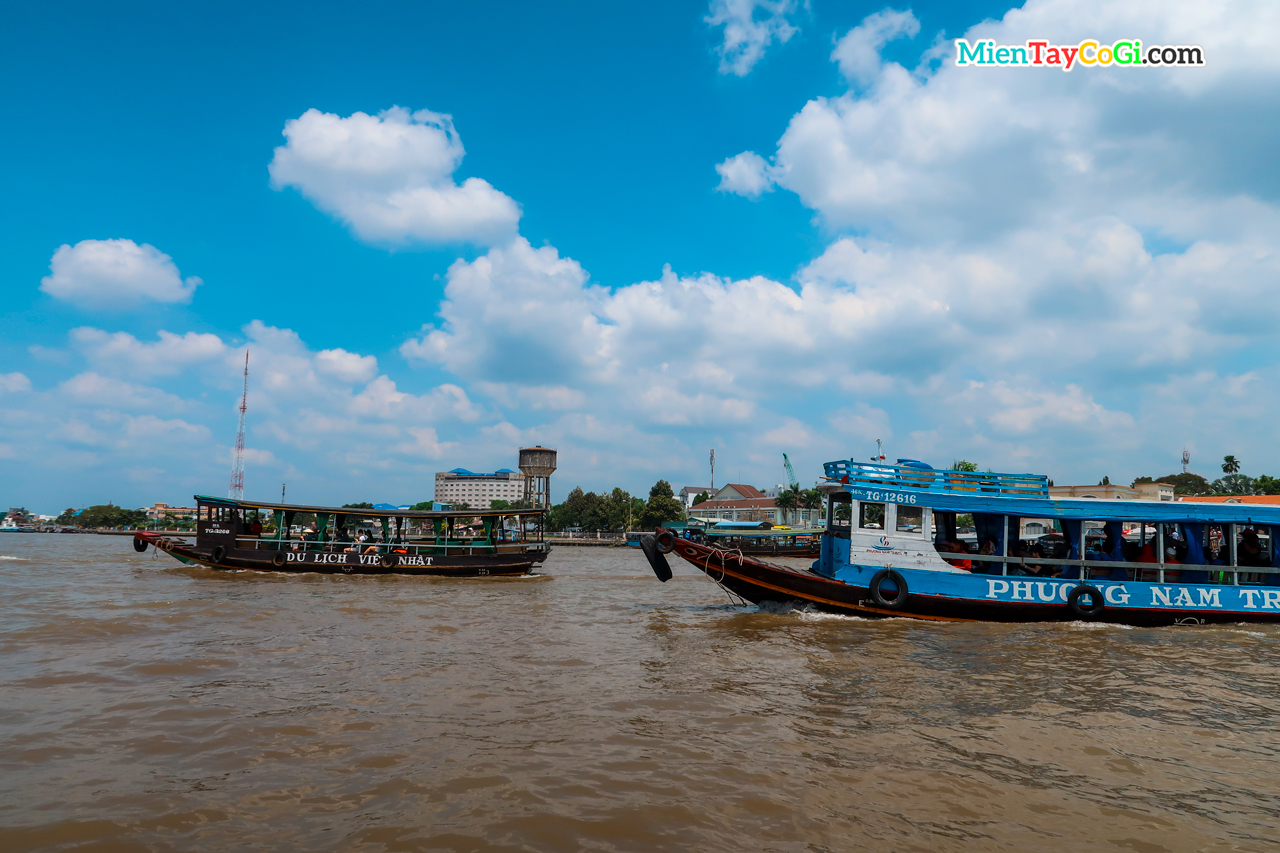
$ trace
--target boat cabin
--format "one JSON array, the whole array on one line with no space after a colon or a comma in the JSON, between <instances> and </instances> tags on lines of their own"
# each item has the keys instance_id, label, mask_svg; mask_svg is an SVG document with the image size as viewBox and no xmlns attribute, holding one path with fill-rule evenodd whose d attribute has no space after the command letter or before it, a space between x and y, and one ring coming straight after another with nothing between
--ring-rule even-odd
<instances>
[{"instance_id":1,"label":"boat cabin","mask_svg":"<svg viewBox=\"0 0 1280 853\"><path fill-rule=\"evenodd\" d=\"M1047 479L1041 476L935 470L912 460L900 460L898 465L844 461L825 464L827 479L819 488L828 495L827 534L819 572L835 577L842 565L891 562L901 567L993 575L1164 583L1280 585L1280 508L1260 505L1139 500L1064 499L1049 496ZM848 551L834 543L849 541ZM959 531L971 527L971 536Z\"/></svg>"},{"instance_id":2,"label":"boat cabin","mask_svg":"<svg viewBox=\"0 0 1280 853\"><path fill-rule=\"evenodd\" d=\"M542 509L464 510L438 510L424 511L343 507L324 507L244 501L196 495L196 540L199 547L286 552L299 561L311 561L300 555L334 553L413 556L474 555L544 547L544 513Z\"/></svg>"}]
</instances>

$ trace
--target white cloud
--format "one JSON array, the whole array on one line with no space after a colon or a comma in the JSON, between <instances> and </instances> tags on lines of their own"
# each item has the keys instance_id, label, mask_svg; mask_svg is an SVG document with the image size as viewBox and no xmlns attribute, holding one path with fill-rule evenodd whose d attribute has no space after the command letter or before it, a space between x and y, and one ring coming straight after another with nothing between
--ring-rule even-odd
<instances>
[{"instance_id":1,"label":"white cloud","mask_svg":"<svg viewBox=\"0 0 1280 853\"><path fill-rule=\"evenodd\" d=\"M746 151L727 159L715 167L717 172L722 178L717 190L741 195L751 198L758 198L762 193L773 190L774 184L767 161L753 152Z\"/></svg>"},{"instance_id":2,"label":"white cloud","mask_svg":"<svg viewBox=\"0 0 1280 853\"><path fill-rule=\"evenodd\" d=\"M892 239L969 241L1032 225L1050 229L1065 220L1096 214L1116 215L1143 229L1183 239L1275 228L1275 210L1267 210L1260 223L1254 199L1280 197L1280 182L1270 176L1269 153L1280 141L1280 127L1272 120L1260 121L1280 89L1280 60L1256 38L1280 25L1274 3L1240 2L1230 9L1186 2L1149 6L1089 0L1048 0L1009 11L1002 20L982 22L964 35L1010 44L1051 33L1062 44L1104 32L1142 32L1147 43L1202 43L1210 59L1206 69L1080 68L1069 74L1035 69L958 69L950 57L933 73L917 76L878 56L887 39L914 33L918 25L909 13L886 10L870 16L839 41L832 58L859 90L811 100L791 120L780 140L769 176L779 185L794 192L832 228L854 228Z\"/></svg>"},{"instance_id":3,"label":"white cloud","mask_svg":"<svg viewBox=\"0 0 1280 853\"><path fill-rule=\"evenodd\" d=\"M517 203L482 179L472 177L456 185L453 176L465 153L449 115L393 107L372 117L359 111L346 118L312 109L285 124L286 144L276 148L269 169L274 189L292 186L322 210L346 222L360 239L377 243L419 242L428 244L469 243L488 245L504 241L515 235L521 212Z\"/></svg>"},{"instance_id":4,"label":"white cloud","mask_svg":"<svg viewBox=\"0 0 1280 853\"><path fill-rule=\"evenodd\" d=\"M457 447L456 443L440 441L435 428L425 427L409 427L407 431L413 439L395 446L396 452L411 457L418 457L432 461L442 459L452 448Z\"/></svg>"},{"instance_id":5,"label":"white cloud","mask_svg":"<svg viewBox=\"0 0 1280 853\"><path fill-rule=\"evenodd\" d=\"M55 251L50 263L51 274L41 280L40 289L57 299L92 308L135 308L146 302L171 303L189 303L202 279L194 276L183 279L171 257L148 244L139 245L129 239L83 240L74 246L64 244Z\"/></svg>"},{"instance_id":6,"label":"white cloud","mask_svg":"<svg viewBox=\"0 0 1280 853\"><path fill-rule=\"evenodd\" d=\"M719 73L746 76L774 42L786 43L798 30L787 17L797 10L796 0L712 0L705 22L714 27L724 26L722 42L718 49L720 56Z\"/></svg>"},{"instance_id":7,"label":"white cloud","mask_svg":"<svg viewBox=\"0 0 1280 853\"><path fill-rule=\"evenodd\" d=\"M184 406L183 400L175 395L168 394L159 389L146 387L90 372L78 374L62 383L60 391L76 404L119 409L158 409L170 411L181 410Z\"/></svg>"},{"instance_id":8,"label":"white cloud","mask_svg":"<svg viewBox=\"0 0 1280 853\"><path fill-rule=\"evenodd\" d=\"M31 390L31 384L29 378L23 374L18 372L4 374L0 374L0 392L16 393Z\"/></svg>"},{"instance_id":9,"label":"white cloud","mask_svg":"<svg viewBox=\"0 0 1280 853\"><path fill-rule=\"evenodd\" d=\"M191 367L216 361L226 356L229 347L215 334L190 332L180 335L160 330L155 342L142 342L132 335L124 332L111 333L92 327L80 327L72 330L69 335L73 346L99 371L122 373L134 376L165 376L178 374Z\"/></svg>"},{"instance_id":10,"label":"white cloud","mask_svg":"<svg viewBox=\"0 0 1280 853\"><path fill-rule=\"evenodd\" d=\"M864 85L874 81L880 69L881 62L879 52L886 43L902 37L914 37L919 31L920 23L910 11L898 11L886 9L869 16L838 41L831 57L847 81Z\"/></svg>"},{"instance_id":11,"label":"white cloud","mask_svg":"<svg viewBox=\"0 0 1280 853\"><path fill-rule=\"evenodd\" d=\"M316 369L321 373L352 384L367 382L377 374L377 358L371 355L363 356L339 348L319 351L315 357Z\"/></svg>"},{"instance_id":12,"label":"white cloud","mask_svg":"<svg viewBox=\"0 0 1280 853\"><path fill-rule=\"evenodd\" d=\"M180 419L163 419L153 415L147 414L135 417L131 417L126 420L125 431L128 437L137 441L154 442L164 444L180 444L187 445L199 443L206 446L211 438L210 430L204 425L190 423Z\"/></svg>"}]
</instances>

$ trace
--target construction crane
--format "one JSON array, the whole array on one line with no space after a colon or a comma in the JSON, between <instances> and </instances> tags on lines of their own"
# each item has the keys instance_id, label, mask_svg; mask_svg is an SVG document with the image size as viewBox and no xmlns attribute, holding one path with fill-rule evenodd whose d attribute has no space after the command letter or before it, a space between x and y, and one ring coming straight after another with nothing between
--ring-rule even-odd
<instances>
[{"instance_id":1,"label":"construction crane","mask_svg":"<svg viewBox=\"0 0 1280 853\"><path fill-rule=\"evenodd\" d=\"M243 498L244 486L244 471L245 437L249 358L249 352L246 350L242 399L239 408L239 420L229 492L229 498L238 500Z\"/></svg>"},{"instance_id":2,"label":"construction crane","mask_svg":"<svg viewBox=\"0 0 1280 853\"><path fill-rule=\"evenodd\" d=\"M786 469L791 487L798 492L800 487L792 466L786 453L784 451L783 456L785 469Z\"/></svg>"}]
</instances>

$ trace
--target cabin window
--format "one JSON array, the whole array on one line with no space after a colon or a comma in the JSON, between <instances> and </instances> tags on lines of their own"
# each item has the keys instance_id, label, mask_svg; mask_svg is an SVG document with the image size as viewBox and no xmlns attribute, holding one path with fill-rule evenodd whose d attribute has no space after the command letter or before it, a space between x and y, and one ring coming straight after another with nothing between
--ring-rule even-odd
<instances>
[{"instance_id":1,"label":"cabin window","mask_svg":"<svg viewBox=\"0 0 1280 853\"><path fill-rule=\"evenodd\" d=\"M919 535L923 532L923 507L916 506L898 505L897 509L895 531L901 533L909 533Z\"/></svg>"},{"instance_id":2,"label":"cabin window","mask_svg":"<svg viewBox=\"0 0 1280 853\"><path fill-rule=\"evenodd\" d=\"M859 528L884 530L885 504L875 503L859 502Z\"/></svg>"}]
</instances>

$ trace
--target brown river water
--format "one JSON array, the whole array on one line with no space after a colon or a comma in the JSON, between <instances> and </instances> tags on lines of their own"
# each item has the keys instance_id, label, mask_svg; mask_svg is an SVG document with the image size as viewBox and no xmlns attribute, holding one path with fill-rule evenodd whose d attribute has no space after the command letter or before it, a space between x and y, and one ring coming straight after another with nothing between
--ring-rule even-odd
<instances>
[{"instance_id":1,"label":"brown river water","mask_svg":"<svg viewBox=\"0 0 1280 853\"><path fill-rule=\"evenodd\" d=\"M875 621L733 606L719 588L685 564L662 586L635 550L585 548L556 550L538 578L458 580L231 574L185 569L165 555L135 554L127 537L3 534L0 551L0 851L534 851L949 850L1262 851L1280 846L1280 627L1141 629L1052 624L1015 626Z\"/></svg>"}]
</instances>

